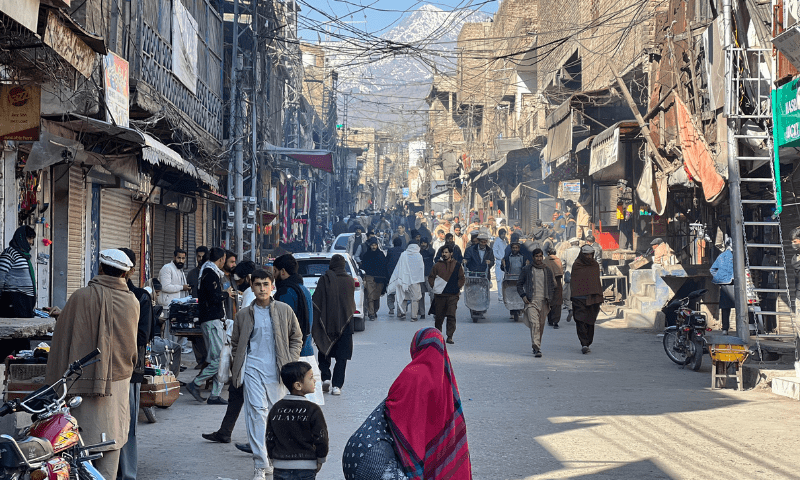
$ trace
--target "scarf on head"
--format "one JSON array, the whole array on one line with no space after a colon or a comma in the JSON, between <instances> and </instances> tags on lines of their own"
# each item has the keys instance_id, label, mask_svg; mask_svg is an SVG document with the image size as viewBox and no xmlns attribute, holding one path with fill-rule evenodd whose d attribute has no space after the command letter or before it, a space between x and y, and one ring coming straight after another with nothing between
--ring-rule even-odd
<instances>
[{"instance_id":1,"label":"scarf on head","mask_svg":"<svg viewBox=\"0 0 800 480\"><path fill-rule=\"evenodd\" d=\"M35 271L31 259L31 245L27 242L26 226L17 227L12 239L9 243L9 246L18 252L27 261L30 277L31 277L34 294L34 298L36 298L37 284L35 276Z\"/></svg>"},{"instance_id":2,"label":"scarf on head","mask_svg":"<svg viewBox=\"0 0 800 480\"><path fill-rule=\"evenodd\" d=\"M582 254L576 258L573 264L570 278L571 286L571 296L574 297L588 296L586 297L599 296L602 302L602 295L603 291L600 276L600 268L598 263L591 257L586 260ZM599 303L595 297L591 303L587 302L587 306L589 304Z\"/></svg>"},{"instance_id":3,"label":"scarf on head","mask_svg":"<svg viewBox=\"0 0 800 480\"><path fill-rule=\"evenodd\" d=\"M329 268L319 280L312 297L313 309L312 336L320 352L327 356L334 345L339 339L352 318L355 309L354 290L355 286L353 278L345 269L345 258L337 254L331 258Z\"/></svg>"},{"instance_id":4,"label":"scarf on head","mask_svg":"<svg viewBox=\"0 0 800 480\"><path fill-rule=\"evenodd\" d=\"M379 249L373 251L370 246L366 252L361 254L361 267L367 275L374 277L376 283L387 283L388 272L387 267L387 259L385 254ZM371 245L371 240L367 244Z\"/></svg>"},{"instance_id":5,"label":"scarf on head","mask_svg":"<svg viewBox=\"0 0 800 480\"><path fill-rule=\"evenodd\" d=\"M471 466L467 440L466 425L456 381L442 335L437 329L429 327L420 330L416 333L411 345L411 361L403 370L392 385L385 403L385 413L395 443L394 447L398 458L408 478L422 480L436 480L441 479L468 480L472 479Z\"/></svg>"}]
</instances>

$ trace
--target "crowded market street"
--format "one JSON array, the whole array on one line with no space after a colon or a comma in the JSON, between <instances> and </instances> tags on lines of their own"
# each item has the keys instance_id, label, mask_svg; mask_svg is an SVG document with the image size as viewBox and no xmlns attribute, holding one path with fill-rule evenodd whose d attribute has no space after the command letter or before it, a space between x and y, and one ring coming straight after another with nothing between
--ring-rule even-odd
<instances>
[{"instance_id":1,"label":"crowded market street","mask_svg":"<svg viewBox=\"0 0 800 480\"><path fill-rule=\"evenodd\" d=\"M696 479L717 478L768 479L798 478L800 457L791 453L800 449L798 403L765 391L710 390L710 361L698 373L678 367L666 358L656 332L623 328L620 320L600 318L591 354L582 355L573 323L562 322L558 331L548 326L543 338L543 358L532 357L526 325L509 321L507 310L493 296L487 320L472 324L461 299L454 345L447 346L463 402L474 478L489 480L512 479ZM230 444L210 443L199 436L218 427L226 407L198 404L185 392L171 408L157 410L158 423L148 425L141 416L138 431L141 478L200 479L249 479L252 475L252 456L238 451L233 444L247 441L243 414L239 419ZM409 344L415 331L433 324L431 317L414 323L387 316L385 301L376 321L366 324L366 331L355 334L353 355L341 396L325 395L324 414L329 427L330 453L317 478L321 480L342 479L341 456L345 443L376 405L384 399L392 382L409 360ZM186 382L196 374L191 366L179 377Z\"/></svg>"}]
</instances>

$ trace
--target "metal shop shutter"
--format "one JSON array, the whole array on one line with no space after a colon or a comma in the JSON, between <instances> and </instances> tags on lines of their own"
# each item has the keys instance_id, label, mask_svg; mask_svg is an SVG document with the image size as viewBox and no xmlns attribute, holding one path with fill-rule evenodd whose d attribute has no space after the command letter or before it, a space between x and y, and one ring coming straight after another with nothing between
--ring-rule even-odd
<instances>
[{"instance_id":1,"label":"metal shop shutter","mask_svg":"<svg viewBox=\"0 0 800 480\"><path fill-rule=\"evenodd\" d=\"M156 206L153 221L153 253L152 268L153 276L157 277L160 270L163 265L172 261L173 256L173 252L177 244L177 232L178 226L177 217L178 213L174 210L170 210L162 206Z\"/></svg>"},{"instance_id":2,"label":"metal shop shutter","mask_svg":"<svg viewBox=\"0 0 800 480\"><path fill-rule=\"evenodd\" d=\"M137 279L141 277L142 268L144 265L144 261L143 236L144 220L148 206L146 204L143 208L141 202L135 201L131 204L130 218L128 222L130 226L130 247L136 256L137 270L136 275ZM134 284L139 285L140 282L134 280ZM134 220L134 215L137 218Z\"/></svg>"},{"instance_id":3,"label":"metal shop shutter","mask_svg":"<svg viewBox=\"0 0 800 480\"><path fill-rule=\"evenodd\" d=\"M67 299L76 290L84 286L84 276L86 221L86 192L83 175L81 168L73 165L69 170L68 213L68 235L67 284Z\"/></svg>"},{"instance_id":4,"label":"metal shop shutter","mask_svg":"<svg viewBox=\"0 0 800 480\"><path fill-rule=\"evenodd\" d=\"M122 248L130 248L131 242L131 228L130 223L132 203L130 191L122 189L102 189L100 197L100 250Z\"/></svg>"},{"instance_id":5,"label":"metal shop shutter","mask_svg":"<svg viewBox=\"0 0 800 480\"><path fill-rule=\"evenodd\" d=\"M194 254L196 247L196 218L194 213L183 215L183 230L182 232L183 240L182 244L187 252L186 271L195 267L196 259Z\"/></svg>"}]
</instances>

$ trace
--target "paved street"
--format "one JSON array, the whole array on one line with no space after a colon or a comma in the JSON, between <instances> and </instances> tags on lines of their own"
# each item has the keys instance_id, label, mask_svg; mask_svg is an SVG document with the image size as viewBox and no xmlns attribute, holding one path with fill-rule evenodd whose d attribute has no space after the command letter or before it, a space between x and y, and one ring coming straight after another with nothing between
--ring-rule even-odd
<instances>
[{"instance_id":1,"label":"paved street","mask_svg":"<svg viewBox=\"0 0 800 480\"><path fill-rule=\"evenodd\" d=\"M800 436L800 403L764 392L710 391L709 358L700 373L678 368L664 354L660 339L652 333L617 328L613 319L599 325L591 354L582 356L573 323L563 323L559 331L547 327L543 342L544 358L532 357L526 326L509 322L506 309L494 303L485 322L473 325L461 302L456 344L448 348L463 400L475 479L521 479L770 478L798 478L800 470ZM213 444L202 439L199 434L217 429L226 407L199 404L185 393L172 408L158 411L159 423L139 425L140 479L251 479L252 458L236 450L233 444ZM341 397L326 396L324 411L330 432L331 452L318 480L342 479L340 457L347 439L386 394L391 383L409 360L409 344L415 330L432 324L432 320L413 323L386 316L385 306L381 316L355 337L354 360L348 365L347 378ZM242 418L234 431L234 441L247 441ZM196 372L190 368L180 377L186 381Z\"/></svg>"}]
</instances>

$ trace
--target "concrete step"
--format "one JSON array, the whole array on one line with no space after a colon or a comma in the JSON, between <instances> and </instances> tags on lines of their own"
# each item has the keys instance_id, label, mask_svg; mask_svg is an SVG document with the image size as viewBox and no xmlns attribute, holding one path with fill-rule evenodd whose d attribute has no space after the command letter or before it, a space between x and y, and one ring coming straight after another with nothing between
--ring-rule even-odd
<instances>
[{"instance_id":1,"label":"concrete step","mask_svg":"<svg viewBox=\"0 0 800 480\"><path fill-rule=\"evenodd\" d=\"M800 378L796 377L774 377L771 382L772 388L772 393L796 400L800 400Z\"/></svg>"},{"instance_id":2,"label":"concrete step","mask_svg":"<svg viewBox=\"0 0 800 480\"><path fill-rule=\"evenodd\" d=\"M656 320L656 316L654 312L643 313L639 310L630 308L623 309L623 318L628 328L653 329L655 326Z\"/></svg>"}]
</instances>

